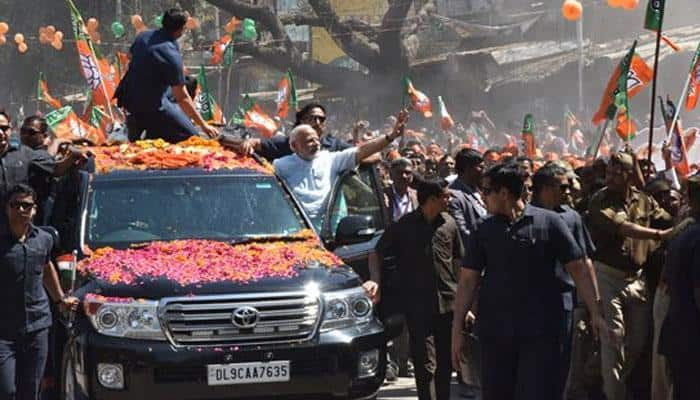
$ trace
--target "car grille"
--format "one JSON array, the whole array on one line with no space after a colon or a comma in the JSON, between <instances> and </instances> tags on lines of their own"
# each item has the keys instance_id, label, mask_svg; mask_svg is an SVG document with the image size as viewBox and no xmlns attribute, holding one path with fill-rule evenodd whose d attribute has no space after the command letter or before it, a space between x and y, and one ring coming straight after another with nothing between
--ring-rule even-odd
<instances>
[{"instance_id":1,"label":"car grille","mask_svg":"<svg viewBox=\"0 0 700 400\"><path fill-rule=\"evenodd\" d=\"M203 345L247 345L298 342L310 339L315 332L320 319L320 301L318 297L310 296L305 293L263 293L253 295L249 294L226 296L197 296L189 298L167 299L162 304L161 317L169 337L174 344L180 346ZM235 310L243 307L258 310L258 321L253 328L238 328L232 321L232 316Z\"/></svg>"}]
</instances>

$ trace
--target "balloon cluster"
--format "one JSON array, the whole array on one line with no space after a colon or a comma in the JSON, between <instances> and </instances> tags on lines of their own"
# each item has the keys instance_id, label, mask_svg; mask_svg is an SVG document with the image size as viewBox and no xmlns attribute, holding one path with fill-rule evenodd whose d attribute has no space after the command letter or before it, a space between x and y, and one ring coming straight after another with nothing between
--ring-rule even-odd
<instances>
[{"instance_id":1,"label":"balloon cluster","mask_svg":"<svg viewBox=\"0 0 700 400\"><path fill-rule=\"evenodd\" d=\"M564 18L569 21L578 21L582 17L583 9L582 4L577 0L565 0L562 6L561 11Z\"/></svg>"},{"instance_id":2,"label":"balloon cluster","mask_svg":"<svg viewBox=\"0 0 700 400\"><path fill-rule=\"evenodd\" d=\"M639 0L607 0L608 5L613 8L622 8L626 10L633 10L638 6L639 2Z\"/></svg>"},{"instance_id":3,"label":"balloon cluster","mask_svg":"<svg viewBox=\"0 0 700 400\"><path fill-rule=\"evenodd\" d=\"M39 40L41 44L49 44L57 50L62 50L63 46L63 40L64 36L63 32L56 30L55 26L51 25L39 28Z\"/></svg>"},{"instance_id":4,"label":"balloon cluster","mask_svg":"<svg viewBox=\"0 0 700 400\"><path fill-rule=\"evenodd\" d=\"M242 28L242 33L243 37L247 40L253 40L257 38L257 31L255 25L255 21L249 18L245 18L243 21Z\"/></svg>"}]
</instances>

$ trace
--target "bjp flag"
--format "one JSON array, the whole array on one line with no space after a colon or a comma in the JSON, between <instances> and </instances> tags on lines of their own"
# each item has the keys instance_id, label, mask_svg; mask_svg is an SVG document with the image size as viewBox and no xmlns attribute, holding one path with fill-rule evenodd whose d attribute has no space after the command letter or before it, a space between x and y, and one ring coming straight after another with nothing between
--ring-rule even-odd
<instances>
[{"instance_id":1,"label":"bjp flag","mask_svg":"<svg viewBox=\"0 0 700 400\"><path fill-rule=\"evenodd\" d=\"M297 95L294 77L289 69L283 76L279 82L277 88L278 89L276 102L277 108L276 115L282 119L286 119L288 115L289 109L296 109L297 105Z\"/></svg>"},{"instance_id":2,"label":"bjp flag","mask_svg":"<svg viewBox=\"0 0 700 400\"><path fill-rule=\"evenodd\" d=\"M37 90L37 99L46 103L52 107L52 108L57 109L61 108L62 106L61 102L50 95L48 89L47 83L42 72L40 72L38 81Z\"/></svg>"},{"instance_id":3,"label":"bjp flag","mask_svg":"<svg viewBox=\"0 0 700 400\"><path fill-rule=\"evenodd\" d=\"M57 138L71 140L84 139L89 141L94 144L98 145L104 143L105 139L105 134L99 129L83 121L78 117L69 105L60 109L52 111L46 115L47 123Z\"/></svg>"},{"instance_id":4,"label":"bjp flag","mask_svg":"<svg viewBox=\"0 0 700 400\"><path fill-rule=\"evenodd\" d=\"M431 102L429 97L422 92L417 90L413 85L409 77L404 77L404 99L407 95L410 100L413 109L421 113L426 118L432 118L432 107Z\"/></svg>"}]
</instances>

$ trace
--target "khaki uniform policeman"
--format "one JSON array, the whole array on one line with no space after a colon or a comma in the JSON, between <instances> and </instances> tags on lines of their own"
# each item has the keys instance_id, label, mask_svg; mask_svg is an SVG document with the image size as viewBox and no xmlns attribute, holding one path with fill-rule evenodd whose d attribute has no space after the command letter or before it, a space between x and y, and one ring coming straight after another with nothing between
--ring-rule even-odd
<instances>
[{"instance_id":1,"label":"khaki uniform policeman","mask_svg":"<svg viewBox=\"0 0 700 400\"><path fill-rule=\"evenodd\" d=\"M630 154L617 153L612 156L607 168L606 187L594 195L589 206L589 228L597 249L592 257L596 269L604 316L609 327L616 335L612 338L601 337L601 355L604 393L609 400L625 400L627 395L626 382L647 342L650 328L650 303L642 269L655 245L655 241L667 239L674 233L671 229L659 230L671 224L672 217L658 205L654 199L633 187L634 160Z\"/></svg>"}]
</instances>

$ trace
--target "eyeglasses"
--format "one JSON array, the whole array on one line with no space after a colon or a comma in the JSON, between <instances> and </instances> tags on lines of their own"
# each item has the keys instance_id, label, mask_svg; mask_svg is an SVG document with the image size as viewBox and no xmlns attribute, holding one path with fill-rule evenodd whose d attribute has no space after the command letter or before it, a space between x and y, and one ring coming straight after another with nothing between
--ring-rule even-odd
<instances>
[{"instance_id":1,"label":"eyeglasses","mask_svg":"<svg viewBox=\"0 0 700 400\"><path fill-rule=\"evenodd\" d=\"M0 125L0 131L8 131L12 129L11 125Z\"/></svg>"},{"instance_id":2,"label":"eyeglasses","mask_svg":"<svg viewBox=\"0 0 700 400\"><path fill-rule=\"evenodd\" d=\"M33 209L36 205L35 203L31 202L13 202L9 204L12 209L18 209L23 211Z\"/></svg>"}]
</instances>

